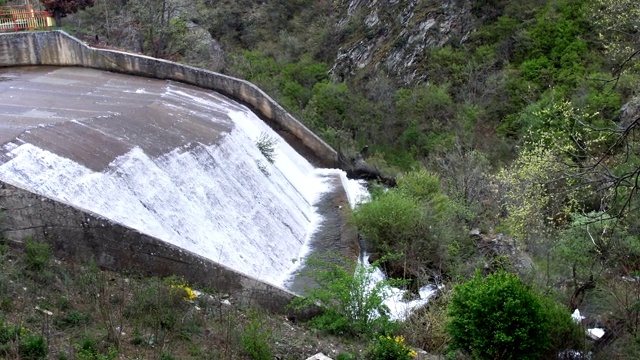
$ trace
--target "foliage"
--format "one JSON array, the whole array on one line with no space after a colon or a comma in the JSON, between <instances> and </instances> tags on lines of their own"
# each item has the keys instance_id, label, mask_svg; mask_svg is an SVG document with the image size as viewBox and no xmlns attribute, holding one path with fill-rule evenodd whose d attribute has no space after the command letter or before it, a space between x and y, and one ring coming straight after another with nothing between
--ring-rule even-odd
<instances>
[{"instance_id":1,"label":"foliage","mask_svg":"<svg viewBox=\"0 0 640 360\"><path fill-rule=\"evenodd\" d=\"M272 164L275 162L276 157L277 153L276 152L277 140L269 135L265 132L262 132L258 138L255 143L259 150L268 162Z\"/></svg>"},{"instance_id":2,"label":"foliage","mask_svg":"<svg viewBox=\"0 0 640 360\"><path fill-rule=\"evenodd\" d=\"M456 206L441 190L438 177L424 170L417 170L398 177L398 187L375 196L372 201L361 205L354 210L354 220L364 238L373 245L374 249L383 254L401 254L400 258L390 264L402 265L410 274L422 274L426 267L440 271L447 268L447 247L457 232L451 227L456 211Z\"/></svg>"},{"instance_id":3,"label":"foliage","mask_svg":"<svg viewBox=\"0 0 640 360\"><path fill-rule=\"evenodd\" d=\"M40 0L41 4L45 7L45 9L51 12L56 20L56 26L60 26L60 18L65 17L69 14L75 13L80 10L83 10L88 7L92 7L94 4L94 0Z\"/></svg>"},{"instance_id":4,"label":"foliage","mask_svg":"<svg viewBox=\"0 0 640 360\"><path fill-rule=\"evenodd\" d=\"M584 283L591 281L598 281L608 274L617 274L621 276L629 276L638 269L640 258L640 243L637 236L630 233L625 228L624 223L603 213L591 213L587 214L572 214L572 223L567 229L563 231L556 246L552 249L552 255L560 268L559 272L566 278L571 278L573 282Z\"/></svg>"},{"instance_id":5,"label":"foliage","mask_svg":"<svg viewBox=\"0 0 640 360\"><path fill-rule=\"evenodd\" d=\"M76 354L79 360L114 360L118 358L118 353L115 348L111 347L107 350L106 354L101 353L98 349L96 341L93 337L87 336L78 344L76 344Z\"/></svg>"},{"instance_id":6,"label":"foliage","mask_svg":"<svg viewBox=\"0 0 640 360\"><path fill-rule=\"evenodd\" d=\"M526 244L531 246L548 237L552 228L548 226L553 220L555 216L571 211L575 197L557 193L556 189L565 188L565 180L562 175L563 165L554 152L540 145L521 150L517 159L507 168L502 169L497 175L497 179L501 185L504 193L504 205L507 215L502 224L507 233L521 240Z\"/></svg>"},{"instance_id":7,"label":"foliage","mask_svg":"<svg viewBox=\"0 0 640 360\"><path fill-rule=\"evenodd\" d=\"M547 296L542 299L542 310L547 323L547 330L550 341L549 347L545 350L546 354L545 358L555 358L560 353L564 351L583 351L585 344L584 329L572 319L571 315L566 307L560 305Z\"/></svg>"},{"instance_id":8,"label":"foliage","mask_svg":"<svg viewBox=\"0 0 640 360\"><path fill-rule=\"evenodd\" d=\"M53 324L56 328L61 329L65 329L89 323L92 319L90 314L86 314L78 311L73 310L64 315L60 314L60 315L56 314L56 315L53 319Z\"/></svg>"},{"instance_id":9,"label":"foliage","mask_svg":"<svg viewBox=\"0 0 640 360\"><path fill-rule=\"evenodd\" d=\"M451 340L451 349L461 349L470 354L476 359L539 359L541 355L550 345L548 330L548 323L540 297L527 288L517 276L503 272L499 272L483 278L479 272L469 281L455 287L449 307L449 315L451 319L447 327Z\"/></svg>"},{"instance_id":10,"label":"foliage","mask_svg":"<svg viewBox=\"0 0 640 360\"><path fill-rule=\"evenodd\" d=\"M93 261L89 266L57 259L49 262L48 271L52 273L51 281L41 282L24 270L26 253L20 248L11 246L0 257L0 275L8 281L0 296L14 300L10 307L0 308L0 359L18 359L20 343L28 336L44 335L49 352L48 357L57 359L106 360L128 357L149 359L174 358L214 359L227 358L231 359L248 358L241 344L244 331L253 325L253 312L241 303L247 298L229 297L201 287L202 295L191 301L186 301L187 291L179 286L194 288L179 277L161 279L129 273L101 270ZM259 325L254 325L255 333L263 337L270 331L272 335L266 341L274 357L296 359L309 357L309 346L318 349L335 349L340 352L363 353L369 344L364 340L323 335L293 319L284 320L282 315L264 311L259 314ZM36 307L53 311L52 317L34 309Z\"/></svg>"},{"instance_id":11,"label":"foliage","mask_svg":"<svg viewBox=\"0 0 640 360\"><path fill-rule=\"evenodd\" d=\"M403 336L379 336L376 340L369 354L369 360L409 360L415 358L417 354L415 350L412 349L405 344L405 340Z\"/></svg>"},{"instance_id":12,"label":"foliage","mask_svg":"<svg viewBox=\"0 0 640 360\"><path fill-rule=\"evenodd\" d=\"M273 355L270 346L272 339L272 333L262 314L258 310L254 310L249 313L249 321L245 326L241 336L241 346L244 352L253 360L268 360L273 359Z\"/></svg>"},{"instance_id":13,"label":"foliage","mask_svg":"<svg viewBox=\"0 0 640 360\"><path fill-rule=\"evenodd\" d=\"M449 289L441 288L436 296L431 298L426 306L414 310L410 317L405 320L402 326L402 331L406 336L407 341L417 347L433 354L440 354L444 353L450 341L450 338L446 328L449 321L447 310L452 293Z\"/></svg>"},{"instance_id":14,"label":"foliage","mask_svg":"<svg viewBox=\"0 0 640 360\"><path fill-rule=\"evenodd\" d=\"M36 242L28 238L25 242L25 257L27 269L36 273L42 272L46 267L48 265L52 255L51 251L51 247L48 243L44 242Z\"/></svg>"},{"instance_id":15,"label":"foliage","mask_svg":"<svg viewBox=\"0 0 640 360\"><path fill-rule=\"evenodd\" d=\"M166 285L163 281L158 280L145 287L137 290L133 302L127 308L125 312L125 316L133 320L138 322L142 325L147 326L154 330L156 337L162 337L167 331L175 328L179 320L177 310L178 309L184 308L184 292L178 291L171 291L171 287Z\"/></svg>"},{"instance_id":16,"label":"foliage","mask_svg":"<svg viewBox=\"0 0 640 360\"><path fill-rule=\"evenodd\" d=\"M42 335L28 334L25 336L21 336L19 350L19 354L21 359L30 360L37 360L46 359L48 352L48 347L46 341Z\"/></svg>"},{"instance_id":17,"label":"foliage","mask_svg":"<svg viewBox=\"0 0 640 360\"><path fill-rule=\"evenodd\" d=\"M346 259L338 257L331 259L312 258L305 261L306 271L316 285L309 287L306 291L304 298L295 300L294 303L296 307L301 308L320 305L324 309L323 314L312 319L311 323L319 329L335 334L370 337L376 334L384 334L391 333L396 325L389 319L388 309L383 302L388 295L386 289L390 281L377 281L373 276L377 263L370 266L356 265Z\"/></svg>"},{"instance_id":18,"label":"foliage","mask_svg":"<svg viewBox=\"0 0 640 360\"><path fill-rule=\"evenodd\" d=\"M592 21L597 30L598 38L604 49L609 61L609 65L613 67L615 76L637 67L637 52L639 49L637 34L640 23L640 6L637 1L631 0L594 0L589 8L588 15Z\"/></svg>"}]
</instances>

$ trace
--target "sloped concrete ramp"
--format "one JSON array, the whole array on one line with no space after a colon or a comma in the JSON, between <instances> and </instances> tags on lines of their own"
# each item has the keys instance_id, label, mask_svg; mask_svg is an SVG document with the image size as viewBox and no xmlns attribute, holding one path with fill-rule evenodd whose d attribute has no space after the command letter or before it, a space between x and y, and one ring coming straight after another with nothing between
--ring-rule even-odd
<instances>
[{"instance_id":1,"label":"sloped concrete ramp","mask_svg":"<svg viewBox=\"0 0 640 360\"><path fill-rule=\"evenodd\" d=\"M17 242L26 236L46 236L55 227L79 227L94 241L100 227L109 227L99 219L122 225L148 237L155 238L269 284L283 286L290 281L297 260L308 252L316 229L328 227L333 241L340 242L345 225L339 212L346 203L339 172L316 169L280 138L276 143L276 160L272 165L264 158L256 145L256 139L263 135L277 139L277 134L245 107L217 93L172 81L144 78L76 67L17 67L0 69L0 185L5 184L0 203L16 222L35 215L33 208L52 209L35 203L37 197L22 194L20 189L86 213L86 219L78 221L77 211L73 213L73 221L50 224L51 216L30 228L13 227L6 233ZM100 259L104 266L122 267L135 261L137 254L123 254L121 244L116 244L119 250ZM333 212L334 223L328 225L315 206L323 199L336 199L325 203L323 212ZM181 256L170 261L182 267L179 273L188 274ZM145 255L151 259L162 251L149 251ZM128 257L126 262L120 261L119 256Z\"/></svg>"}]
</instances>

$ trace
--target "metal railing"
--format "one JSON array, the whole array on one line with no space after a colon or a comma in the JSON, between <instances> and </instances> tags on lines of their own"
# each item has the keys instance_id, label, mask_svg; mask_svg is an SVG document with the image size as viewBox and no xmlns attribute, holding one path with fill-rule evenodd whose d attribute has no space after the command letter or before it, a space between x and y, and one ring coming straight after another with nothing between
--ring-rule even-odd
<instances>
[{"instance_id":1,"label":"metal railing","mask_svg":"<svg viewBox=\"0 0 640 360\"><path fill-rule=\"evenodd\" d=\"M29 6L4 6L0 8L0 32L29 30L38 29L48 29L54 25L54 20L47 11L35 10Z\"/></svg>"}]
</instances>

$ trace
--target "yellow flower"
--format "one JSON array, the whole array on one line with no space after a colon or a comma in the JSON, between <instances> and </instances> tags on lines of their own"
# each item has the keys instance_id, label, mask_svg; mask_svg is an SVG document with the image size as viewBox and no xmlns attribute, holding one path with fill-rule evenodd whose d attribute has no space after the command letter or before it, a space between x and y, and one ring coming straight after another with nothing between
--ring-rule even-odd
<instances>
[{"instance_id":1,"label":"yellow flower","mask_svg":"<svg viewBox=\"0 0 640 360\"><path fill-rule=\"evenodd\" d=\"M197 296L193 290L189 287L186 285L182 284L178 284L176 285L171 285L172 290L173 289L180 289L184 291L185 293L184 299L187 300L193 300L197 298Z\"/></svg>"}]
</instances>

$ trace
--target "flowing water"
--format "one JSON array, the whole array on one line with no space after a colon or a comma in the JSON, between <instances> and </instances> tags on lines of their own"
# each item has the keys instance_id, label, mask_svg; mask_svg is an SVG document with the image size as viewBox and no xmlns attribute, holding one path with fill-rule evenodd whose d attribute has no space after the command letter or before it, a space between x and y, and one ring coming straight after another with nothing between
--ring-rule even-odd
<instances>
[{"instance_id":1,"label":"flowing water","mask_svg":"<svg viewBox=\"0 0 640 360\"><path fill-rule=\"evenodd\" d=\"M58 69L42 74L31 74L32 81L13 84L5 93L17 92L16 98L24 99L26 93L41 96L33 104L56 95L33 84L50 84L65 80L65 86L77 85L79 90L65 89L78 97L68 96L64 106L31 106L29 102L17 105L6 100L0 107L0 120L9 126L17 115L22 122L34 117L16 136L0 145L4 150L0 156L0 180L89 211L191 251L267 282L282 286L295 268L294 260L308 252L307 242L323 219L314 205L320 195L333 190L329 180L340 173L336 170L316 169L247 108L222 96L176 83L130 77L84 69L70 73L68 69ZM275 162L269 164L256 145L256 140L263 134L277 140ZM89 99L86 109L83 101Z\"/></svg>"}]
</instances>

